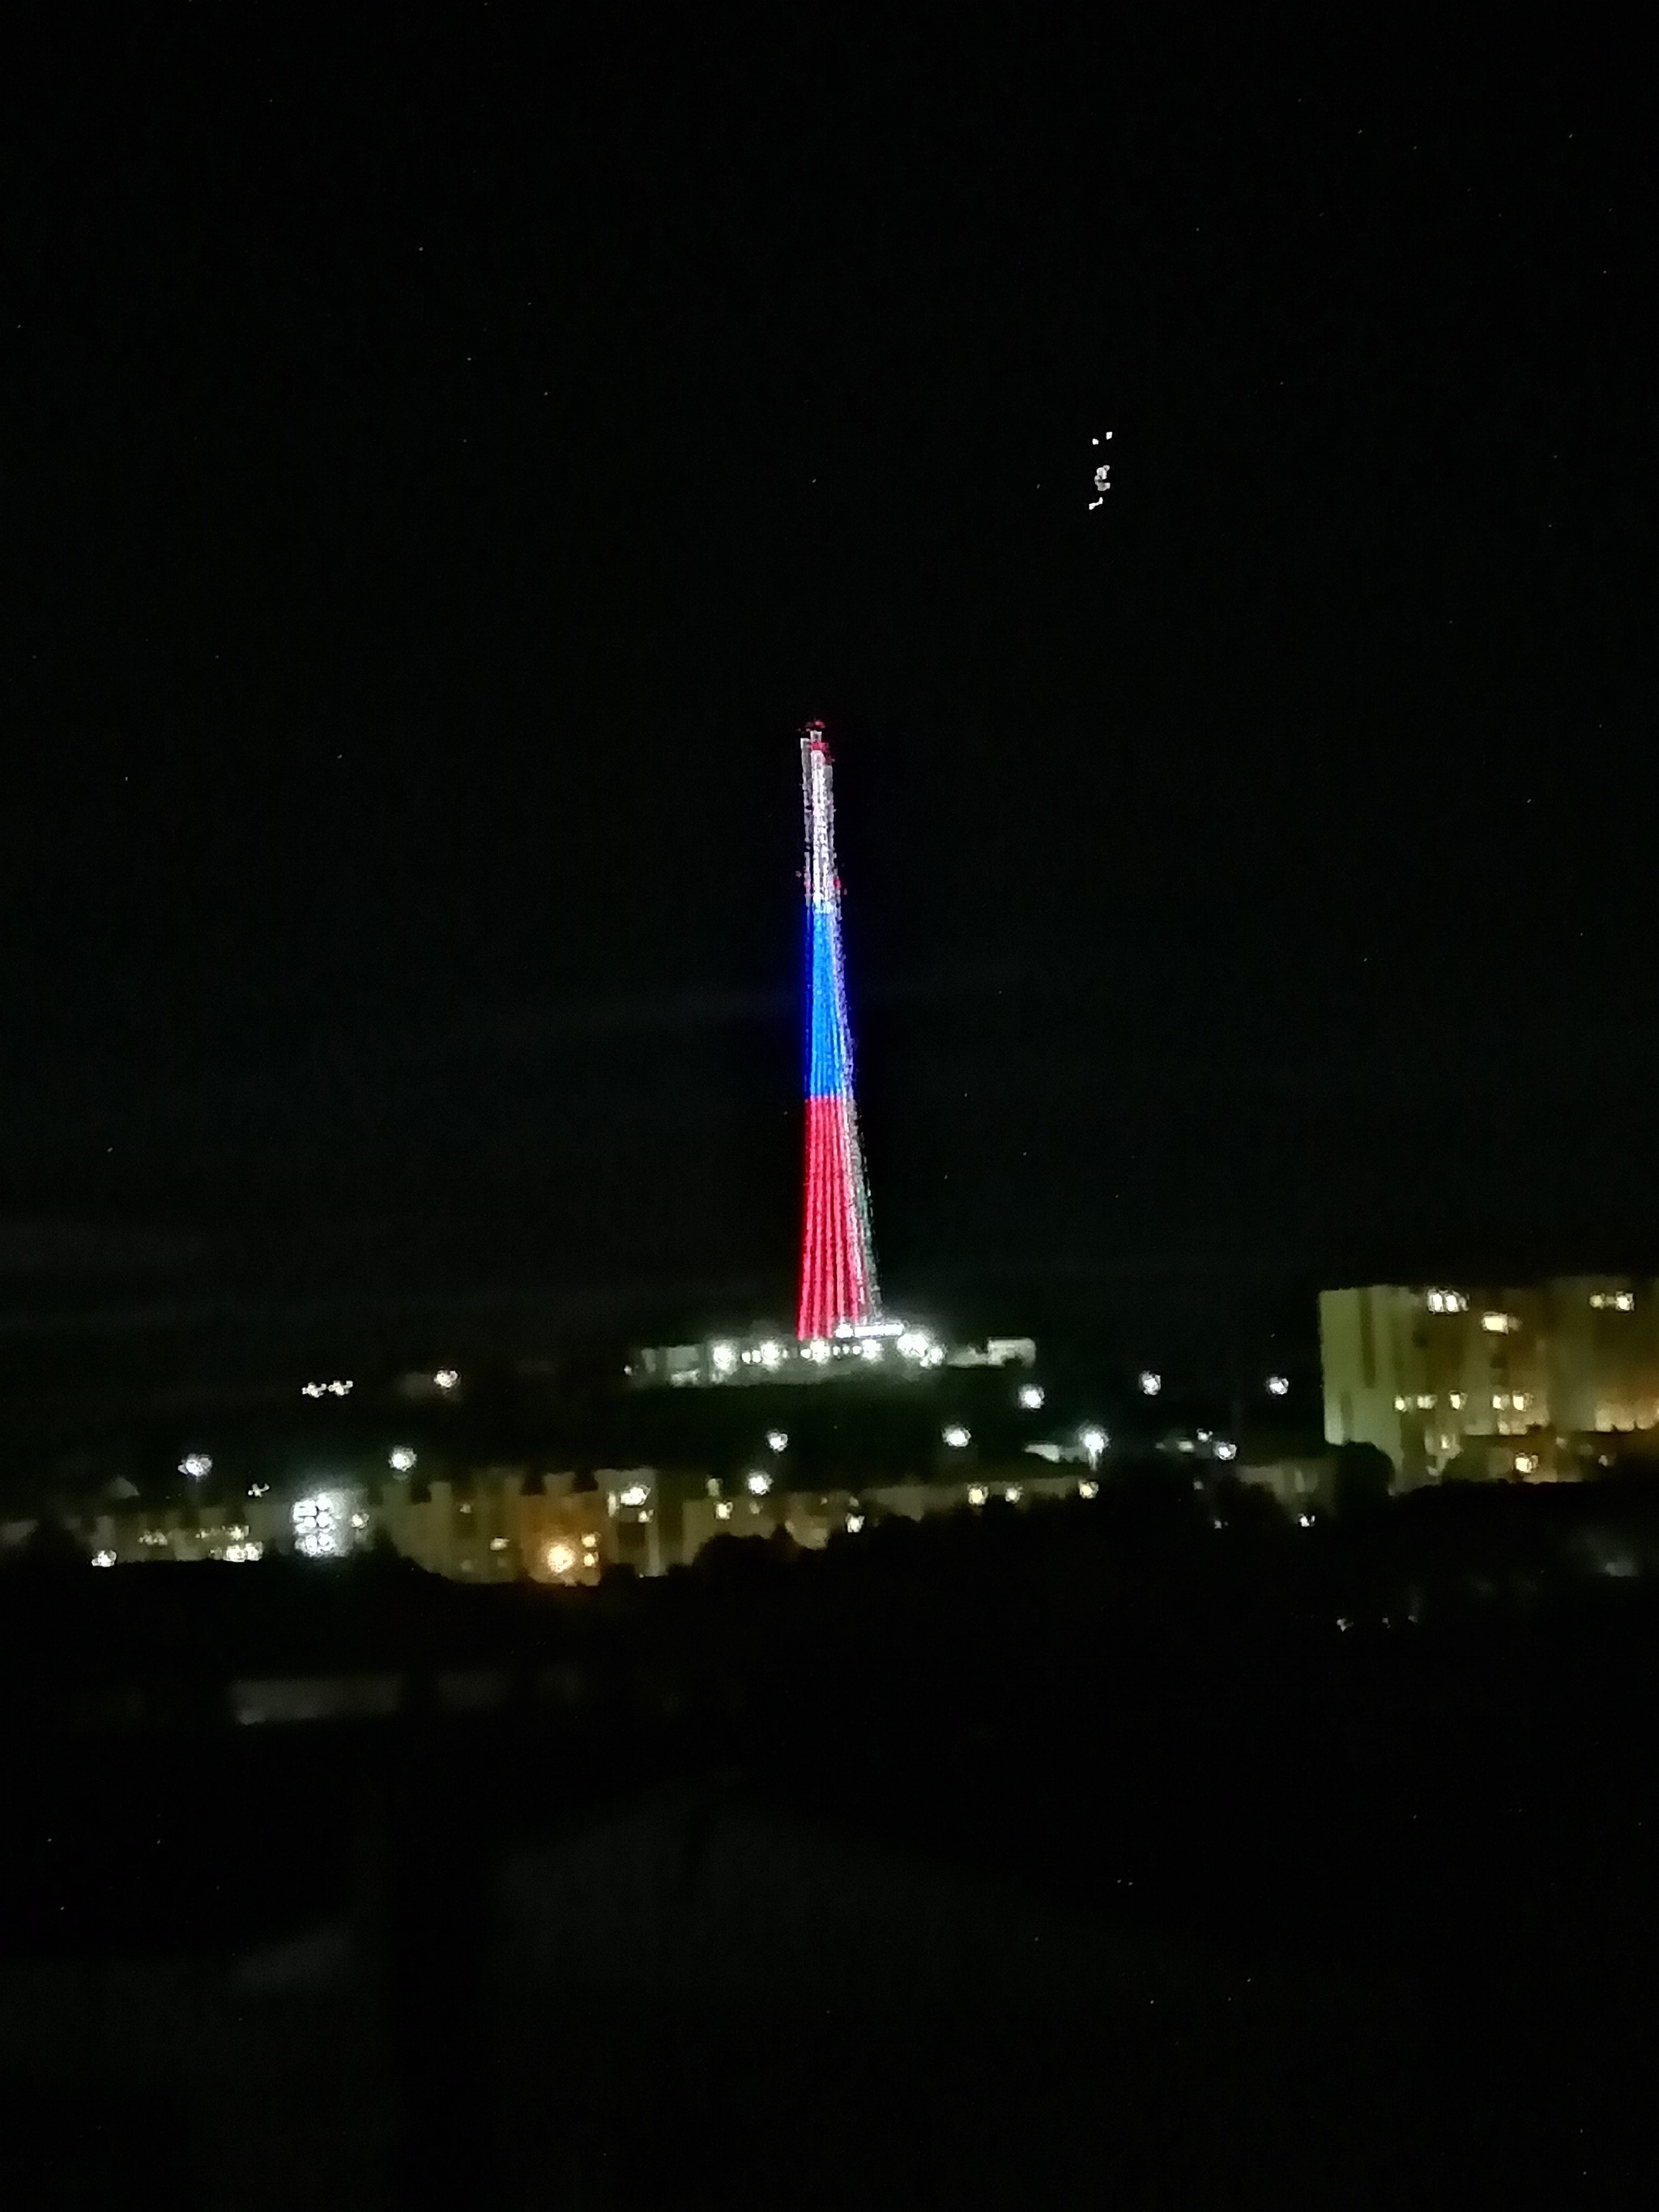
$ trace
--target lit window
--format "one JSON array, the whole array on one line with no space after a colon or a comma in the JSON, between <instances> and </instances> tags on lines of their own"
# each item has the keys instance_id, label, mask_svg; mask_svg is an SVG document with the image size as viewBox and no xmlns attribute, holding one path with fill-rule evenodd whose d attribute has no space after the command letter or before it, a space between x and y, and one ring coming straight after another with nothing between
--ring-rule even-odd
<instances>
[{"instance_id":1,"label":"lit window","mask_svg":"<svg viewBox=\"0 0 1659 2212\"><path fill-rule=\"evenodd\" d=\"M625 1507L636 1507L644 1505L648 1501L649 1491L647 1485L636 1483L629 1486L619 1493L619 1503Z\"/></svg>"},{"instance_id":2,"label":"lit window","mask_svg":"<svg viewBox=\"0 0 1659 2212\"><path fill-rule=\"evenodd\" d=\"M726 1521L731 1517L732 1508L730 1501L720 1501L715 1504L715 1513L718 1520Z\"/></svg>"},{"instance_id":3,"label":"lit window","mask_svg":"<svg viewBox=\"0 0 1659 2212\"><path fill-rule=\"evenodd\" d=\"M1432 1410L1436 1401L1432 1395L1419 1395L1416 1402L1418 1409L1423 1411Z\"/></svg>"},{"instance_id":4,"label":"lit window","mask_svg":"<svg viewBox=\"0 0 1659 2212\"><path fill-rule=\"evenodd\" d=\"M1536 1470L1538 1464L1537 1459L1534 1455L1528 1454L1516 1454L1514 1463L1516 1472L1522 1475L1530 1474Z\"/></svg>"},{"instance_id":5,"label":"lit window","mask_svg":"<svg viewBox=\"0 0 1659 2212\"><path fill-rule=\"evenodd\" d=\"M733 1346L727 1343L715 1343L711 1347L711 1362L716 1375L724 1376L733 1373L737 1363L737 1356Z\"/></svg>"},{"instance_id":6,"label":"lit window","mask_svg":"<svg viewBox=\"0 0 1659 2212\"><path fill-rule=\"evenodd\" d=\"M1508 1313L1488 1311L1481 1315L1481 1328L1490 1334L1513 1334L1519 1327L1517 1317Z\"/></svg>"},{"instance_id":7,"label":"lit window","mask_svg":"<svg viewBox=\"0 0 1659 2212\"><path fill-rule=\"evenodd\" d=\"M1394 1402L1395 1412L1402 1412L1407 1409L1408 1401L1405 1396L1396 1395Z\"/></svg>"},{"instance_id":8,"label":"lit window","mask_svg":"<svg viewBox=\"0 0 1659 2212\"><path fill-rule=\"evenodd\" d=\"M1465 1401L1464 1393L1454 1392L1450 1394L1449 1402L1454 1410L1460 1410L1463 1407Z\"/></svg>"},{"instance_id":9,"label":"lit window","mask_svg":"<svg viewBox=\"0 0 1659 2212\"><path fill-rule=\"evenodd\" d=\"M865 1516L862 1513L848 1512L846 1517L846 1527L848 1533L856 1534L865 1527Z\"/></svg>"},{"instance_id":10,"label":"lit window","mask_svg":"<svg viewBox=\"0 0 1659 2212\"><path fill-rule=\"evenodd\" d=\"M1468 1299L1462 1293L1454 1291L1440 1289L1431 1289L1425 1292L1425 1303L1429 1311L1440 1314L1453 1314L1467 1310Z\"/></svg>"}]
</instances>

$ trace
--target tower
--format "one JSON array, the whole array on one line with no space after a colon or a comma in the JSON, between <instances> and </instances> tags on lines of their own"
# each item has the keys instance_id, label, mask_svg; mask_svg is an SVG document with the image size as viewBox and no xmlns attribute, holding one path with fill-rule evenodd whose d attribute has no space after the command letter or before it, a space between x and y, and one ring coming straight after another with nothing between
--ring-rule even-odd
<instances>
[{"instance_id":1,"label":"tower","mask_svg":"<svg viewBox=\"0 0 1659 2212\"><path fill-rule=\"evenodd\" d=\"M822 723L810 722L801 734L805 834L807 1012L806 1130L803 1234L797 1335L805 1343L875 1322L880 1314L865 1176L855 1109L853 1048L848 1012L841 924L840 885L836 869L830 759Z\"/></svg>"}]
</instances>

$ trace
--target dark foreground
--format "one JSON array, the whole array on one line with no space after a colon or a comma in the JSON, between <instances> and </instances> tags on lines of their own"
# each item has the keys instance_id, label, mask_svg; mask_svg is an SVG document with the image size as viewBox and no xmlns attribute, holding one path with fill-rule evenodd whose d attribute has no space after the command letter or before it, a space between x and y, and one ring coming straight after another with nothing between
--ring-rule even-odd
<instances>
[{"instance_id":1,"label":"dark foreground","mask_svg":"<svg viewBox=\"0 0 1659 2212\"><path fill-rule=\"evenodd\" d=\"M41 1621L42 1583L11 1588L0 1964L0 2179L7 2204L226 2206L1404 2205L1631 2202L1659 2177L1649 2124L1659 1632L1643 1582L1450 1572L1404 1589L1377 1536L1315 1560L1262 1532L1115 1528L1108 1540L1056 1515L1042 1528L895 1539L791 1568L734 1555L660 1590L606 1592L572 1607L431 1612L406 1583L341 1577L289 1633L332 1667L402 1666L392 1718L235 1727L224 1718L223 1671L294 1663L295 1650L240 1649L179 1595L167 1637L139 1628L170 1571L134 1570L124 1595L58 1589L52 1619L82 1625L69 1645Z\"/></svg>"}]
</instances>

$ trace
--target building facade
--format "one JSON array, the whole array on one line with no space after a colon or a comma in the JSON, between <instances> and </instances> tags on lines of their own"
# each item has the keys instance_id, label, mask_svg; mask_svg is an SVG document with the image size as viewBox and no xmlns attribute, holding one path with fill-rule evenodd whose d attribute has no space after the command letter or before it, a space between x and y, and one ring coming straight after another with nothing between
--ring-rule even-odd
<instances>
[{"instance_id":1,"label":"building facade","mask_svg":"<svg viewBox=\"0 0 1659 2212\"><path fill-rule=\"evenodd\" d=\"M1325 1431L1329 1444L1364 1442L1385 1451L1404 1484L1451 1473L1537 1480L1572 1479L1612 1462L1614 1438L1637 1438L1659 1425L1659 1280L1624 1277L1573 1275L1521 1286L1379 1285L1323 1291L1319 1304Z\"/></svg>"}]
</instances>

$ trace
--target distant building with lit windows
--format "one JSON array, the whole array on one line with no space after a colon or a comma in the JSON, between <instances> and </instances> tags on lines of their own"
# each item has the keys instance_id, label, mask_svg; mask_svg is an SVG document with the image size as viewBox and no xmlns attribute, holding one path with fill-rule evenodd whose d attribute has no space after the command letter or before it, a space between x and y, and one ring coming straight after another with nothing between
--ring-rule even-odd
<instances>
[{"instance_id":1,"label":"distant building with lit windows","mask_svg":"<svg viewBox=\"0 0 1659 2212\"><path fill-rule=\"evenodd\" d=\"M1320 1322L1326 1438L1333 1445L1364 1441L1385 1451L1405 1485L1453 1473L1539 1480L1573 1479L1613 1462L1616 1439L1659 1429L1659 1280L1575 1275L1516 1287L1381 1285L1322 1292Z\"/></svg>"}]
</instances>

